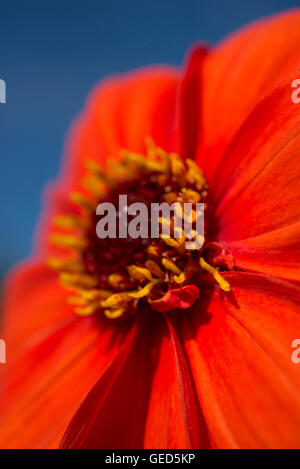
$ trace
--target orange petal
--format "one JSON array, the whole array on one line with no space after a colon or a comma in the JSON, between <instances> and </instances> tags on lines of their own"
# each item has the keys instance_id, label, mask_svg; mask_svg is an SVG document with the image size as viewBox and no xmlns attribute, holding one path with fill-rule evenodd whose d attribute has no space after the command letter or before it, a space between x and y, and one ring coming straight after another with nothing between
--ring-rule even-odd
<instances>
[{"instance_id":1,"label":"orange petal","mask_svg":"<svg viewBox=\"0 0 300 469\"><path fill-rule=\"evenodd\" d=\"M128 339L127 343L120 355L102 376L87 397L74 417L62 441L61 447L66 448L177 448L210 447L209 439L185 358L171 323L168 330L162 316L155 316L151 313L140 321L138 328Z\"/></svg>"},{"instance_id":2,"label":"orange petal","mask_svg":"<svg viewBox=\"0 0 300 469\"><path fill-rule=\"evenodd\" d=\"M198 152L198 164L204 171L209 184L213 182L215 170L224 160L224 150L247 116L262 98L268 93L285 77L300 65L300 10L296 9L288 12L257 21L235 33L215 47L205 60L199 81L203 82L202 105L202 117L203 129L199 129L203 136ZM244 157L241 153L240 158Z\"/></svg>"},{"instance_id":3,"label":"orange petal","mask_svg":"<svg viewBox=\"0 0 300 469\"><path fill-rule=\"evenodd\" d=\"M162 332L161 321L148 315L147 317L140 316L136 328L132 330L125 343L122 351L117 358L107 369L89 393L74 416L61 442L61 448L127 448L142 448L146 415L155 356L153 352L160 342Z\"/></svg>"},{"instance_id":4,"label":"orange petal","mask_svg":"<svg viewBox=\"0 0 300 469\"><path fill-rule=\"evenodd\" d=\"M157 310L155 311L165 312L176 309L186 309L193 305L199 296L199 291L196 285L187 285L181 288L169 289L163 297L157 300L154 300L151 304L152 309Z\"/></svg>"},{"instance_id":5,"label":"orange petal","mask_svg":"<svg viewBox=\"0 0 300 469\"><path fill-rule=\"evenodd\" d=\"M291 346L293 340L298 337L300 329L300 289L290 283L273 279L264 275L257 275L245 273L230 273L226 278L230 282L232 290L230 294L215 293L209 304L187 313L178 326L178 333L184 344L193 374L203 412L213 440L218 448L299 448L300 401L299 397L300 375L300 367L292 362L291 355L294 350Z\"/></svg>"},{"instance_id":6,"label":"orange petal","mask_svg":"<svg viewBox=\"0 0 300 469\"><path fill-rule=\"evenodd\" d=\"M166 151L175 149L175 118L176 96L178 81L178 72L170 67L156 67L133 72L117 77L112 77L96 86L95 90L91 93L80 119L78 120L70 134L67 149L68 158L65 167L68 173L64 176L73 178L73 186L81 177L85 158L93 158L103 165L107 157L119 158L119 152L122 148L139 152L145 150L145 137L150 136L155 140L156 144L163 147Z\"/></svg>"},{"instance_id":7,"label":"orange petal","mask_svg":"<svg viewBox=\"0 0 300 469\"><path fill-rule=\"evenodd\" d=\"M82 400L108 364L112 361L120 349L125 332L100 323L94 318L81 318L76 316L66 304L66 294L57 284L55 273L39 263L31 262L18 269L12 276L6 290L6 304L4 310L5 326L2 333L7 345L7 365L0 367L2 375L0 421L0 448L48 448L57 446L71 418Z\"/></svg>"},{"instance_id":8,"label":"orange petal","mask_svg":"<svg viewBox=\"0 0 300 469\"><path fill-rule=\"evenodd\" d=\"M204 46L197 46L189 54L186 63L185 69L179 90L178 121L178 154L184 158L194 159L198 148L199 142L202 138L203 117L202 108L202 97L203 85L202 81L203 75L203 64L207 56L207 52Z\"/></svg>"},{"instance_id":9,"label":"orange petal","mask_svg":"<svg viewBox=\"0 0 300 469\"><path fill-rule=\"evenodd\" d=\"M226 152L227 164L218 171L218 185L214 190L214 196L217 200L215 212L218 218L219 240L232 251L237 267L247 268L294 280L299 280L300 214L300 161L299 157L300 135L299 107L291 101L291 82L300 72L296 72L281 84L255 108L236 135Z\"/></svg>"},{"instance_id":10,"label":"orange petal","mask_svg":"<svg viewBox=\"0 0 300 469\"><path fill-rule=\"evenodd\" d=\"M140 152L145 150L145 138L149 136L155 139L156 144L168 151L176 151L176 130L175 126L176 96L179 77L179 73L175 68L167 67L150 67L105 80L95 87L87 101L83 111L73 124L66 142L65 155L59 180L47 190L45 200L46 210L40 222L36 238L36 245L40 253L49 250L48 235L52 222L53 216L59 214L74 213L75 206L69 202L69 195L71 191L82 190L81 183L86 172L85 163L87 159L96 160L103 168L108 157L118 159L120 150L125 149Z\"/></svg>"},{"instance_id":11,"label":"orange petal","mask_svg":"<svg viewBox=\"0 0 300 469\"><path fill-rule=\"evenodd\" d=\"M235 266L243 270L254 271L269 274L279 278L295 281L300 281L300 222L295 222L282 228L273 230L263 234L238 241L228 242L222 243L227 246L233 254Z\"/></svg>"},{"instance_id":12,"label":"orange petal","mask_svg":"<svg viewBox=\"0 0 300 469\"><path fill-rule=\"evenodd\" d=\"M176 331L172 323L172 319L166 316L169 331L164 334L157 352L157 361L152 380L147 417L144 442L145 448L169 449L188 448L209 448L211 445L207 427L198 401L192 376L181 344L178 339Z\"/></svg>"}]
</instances>

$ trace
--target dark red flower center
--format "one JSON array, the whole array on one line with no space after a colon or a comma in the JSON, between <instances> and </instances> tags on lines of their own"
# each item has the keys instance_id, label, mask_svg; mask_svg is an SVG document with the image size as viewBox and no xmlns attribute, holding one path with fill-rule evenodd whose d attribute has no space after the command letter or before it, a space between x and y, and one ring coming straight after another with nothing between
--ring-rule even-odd
<instances>
[{"instance_id":1,"label":"dark red flower center","mask_svg":"<svg viewBox=\"0 0 300 469\"><path fill-rule=\"evenodd\" d=\"M95 161L87 161L88 174L84 181L85 193L72 193L71 198L79 207L78 215L61 215L56 217L55 222L61 231L52 235L52 242L64 248L69 248L72 256L49 259L49 264L60 272L60 282L72 291L69 301L74 305L76 313L84 316L100 311L110 318L126 317L135 314L141 308L146 306L158 311L165 311L188 308L197 300L201 287L207 280L208 275L224 291L230 291L230 285L222 276L217 265L211 265L208 261L208 252L221 247L208 240L205 224L207 205L208 187L202 172L194 162L188 159L183 161L176 153L168 154L158 147L149 139L147 143L147 155L125 152L119 162L113 162L104 173ZM123 223L124 215L120 209L120 195L126 196L127 205L125 212L131 204L142 203L146 208L147 218L144 220L148 236L144 237L120 236L120 228ZM109 203L116 207L115 228L116 237L99 238L97 227L100 218L96 207ZM153 205L163 204L175 208L168 217L159 211L154 221L152 209ZM199 215L197 210L199 205L203 208L204 228L200 234L196 229ZM160 228L159 236L153 236L152 228L153 222L157 222ZM126 213L126 229L134 216ZM190 210L187 214L184 208L188 205ZM177 223L178 219L183 222L179 228ZM185 230L187 224L190 228L189 233Z\"/></svg>"}]
</instances>

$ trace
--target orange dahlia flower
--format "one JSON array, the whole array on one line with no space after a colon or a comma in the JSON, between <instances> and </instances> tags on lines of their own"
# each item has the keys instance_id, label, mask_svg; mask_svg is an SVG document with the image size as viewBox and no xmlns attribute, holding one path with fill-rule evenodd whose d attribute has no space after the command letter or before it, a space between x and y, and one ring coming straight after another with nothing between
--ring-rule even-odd
<instances>
[{"instance_id":1,"label":"orange dahlia flower","mask_svg":"<svg viewBox=\"0 0 300 469\"><path fill-rule=\"evenodd\" d=\"M291 98L294 80L300 79L300 10L290 12L254 23L208 51L200 47L193 50L183 70L169 67L152 67L107 80L94 90L71 132L61 176L48 193L33 257L14 270L6 283L3 337L7 344L7 365L2 365L0 445L5 448L223 448L300 447L300 367L291 360L291 343L300 333L299 243L300 237L300 107ZM115 201L118 194L127 194L130 201L203 201L205 205L205 239L201 249L186 251L182 237L153 240L111 239L100 240L95 235L95 206L102 201Z\"/></svg>"}]
</instances>

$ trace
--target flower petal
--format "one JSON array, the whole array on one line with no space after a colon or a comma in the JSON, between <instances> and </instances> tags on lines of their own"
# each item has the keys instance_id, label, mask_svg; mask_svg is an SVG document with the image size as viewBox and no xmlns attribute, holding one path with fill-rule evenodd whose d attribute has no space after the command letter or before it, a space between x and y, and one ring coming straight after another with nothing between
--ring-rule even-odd
<instances>
[{"instance_id":1,"label":"flower petal","mask_svg":"<svg viewBox=\"0 0 300 469\"><path fill-rule=\"evenodd\" d=\"M63 176L73 178L72 185L76 185L76 181L81 178L85 158L93 158L101 164L109 157L118 159L120 149L127 149L138 152L145 149L145 139L148 135L155 140L156 144L162 146L166 151L175 149L175 122L176 96L179 74L175 68L167 67L154 67L148 69L144 69L113 78L112 77L96 86L89 98L81 116L70 133L67 148L68 157L65 166L67 173Z\"/></svg>"},{"instance_id":2,"label":"flower petal","mask_svg":"<svg viewBox=\"0 0 300 469\"><path fill-rule=\"evenodd\" d=\"M0 432L0 447L5 448L42 448L57 447L65 429L80 403L102 372L114 358L121 347L125 331L119 331L104 324L100 324L93 318L79 318L66 304L66 293L58 286L55 273L37 262L30 262L15 271L11 278L6 290L6 304L4 310L5 326L2 333L7 345L7 364L0 369L3 378L1 387Z\"/></svg>"},{"instance_id":3,"label":"flower petal","mask_svg":"<svg viewBox=\"0 0 300 469\"><path fill-rule=\"evenodd\" d=\"M203 64L207 55L207 51L203 44L193 48L187 57L185 69L179 90L178 121L178 152L181 157L186 158L194 159L198 148L199 142L202 138L203 117L202 110L202 94L203 86L202 82L203 72Z\"/></svg>"},{"instance_id":4,"label":"flower petal","mask_svg":"<svg viewBox=\"0 0 300 469\"><path fill-rule=\"evenodd\" d=\"M117 358L99 379L93 388L87 396L74 416L61 442L61 448L127 448L142 448L147 407L153 368L154 364L153 353L160 341L162 332L161 323L155 317L152 321L150 316L141 318L128 337L121 352Z\"/></svg>"},{"instance_id":5,"label":"flower petal","mask_svg":"<svg viewBox=\"0 0 300 469\"><path fill-rule=\"evenodd\" d=\"M232 287L231 294L215 292L209 304L186 314L177 326L179 335L185 346L205 418L217 448L299 448L300 401L299 397L300 367L291 361L292 350L291 345L293 340L298 337L300 329L300 289L291 284L263 275L243 273L231 273L226 276Z\"/></svg>"},{"instance_id":6,"label":"flower petal","mask_svg":"<svg viewBox=\"0 0 300 469\"><path fill-rule=\"evenodd\" d=\"M152 381L145 433L145 448L168 449L186 448L207 448L211 446L208 432L197 397L194 382L182 347L179 341L171 318L165 315L169 331L163 337L157 353L157 362Z\"/></svg>"},{"instance_id":7,"label":"flower petal","mask_svg":"<svg viewBox=\"0 0 300 469\"><path fill-rule=\"evenodd\" d=\"M232 251L237 267L251 269L294 280L299 280L300 216L300 161L299 157L300 135L299 107L291 101L291 83L295 77L299 76L300 71L291 75L257 106L245 122L226 151L227 166L220 169L218 186L213 193L217 199L215 213L218 218L219 240Z\"/></svg>"},{"instance_id":8,"label":"flower petal","mask_svg":"<svg viewBox=\"0 0 300 469\"><path fill-rule=\"evenodd\" d=\"M76 213L76 207L69 201L69 196L72 191L82 191L82 181L86 172L85 163L88 158L94 160L104 167L108 158L120 159L120 150L125 149L138 152L145 152L145 138L149 136L155 140L156 144L167 150L174 151L176 147L176 96L179 79L179 72L173 67L156 67L146 68L126 74L110 78L102 82L92 91L82 112L76 120L70 130L65 147L65 155L59 179L47 189L44 203L46 207L38 228L36 238L36 245L39 252L47 252L49 247L48 236L52 220L54 215Z\"/></svg>"},{"instance_id":9,"label":"flower petal","mask_svg":"<svg viewBox=\"0 0 300 469\"><path fill-rule=\"evenodd\" d=\"M300 34L300 10L296 9L288 12L257 21L234 34L214 48L205 61L200 79L203 83L202 106L203 113L202 122L205 126L201 130L203 137L198 153L198 164L203 169L210 185L216 180L215 169L220 167L221 161L225 165L227 161L224 155L224 151L246 117L263 97L270 92L287 75L300 66L300 52L299 48Z\"/></svg>"},{"instance_id":10,"label":"flower petal","mask_svg":"<svg viewBox=\"0 0 300 469\"><path fill-rule=\"evenodd\" d=\"M163 318L150 312L148 316L139 321L138 329L132 332L122 352L102 376L87 397L74 417L61 443L61 448L175 448L210 447L207 431L183 353L171 323L168 329Z\"/></svg>"},{"instance_id":11,"label":"flower petal","mask_svg":"<svg viewBox=\"0 0 300 469\"><path fill-rule=\"evenodd\" d=\"M157 310L155 311L165 312L176 309L186 309L193 305L196 300L199 296L199 291L196 285L187 285L181 288L169 289L167 293L161 298L152 302L151 305L152 309Z\"/></svg>"},{"instance_id":12,"label":"flower petal","mask_svg":"<svg viewBox=\"0 0 300 469\"><path fill-rule=\"evenodd\" d=\"M269 274L279 278L295 281L300 281L300 222L296 222L288 225L285 227L268 232L261 235L250 237L240 241L226 242L222 243L227 246L233 254L235 266L243 270L254 271Z\"/></svg>"}]
</instances>

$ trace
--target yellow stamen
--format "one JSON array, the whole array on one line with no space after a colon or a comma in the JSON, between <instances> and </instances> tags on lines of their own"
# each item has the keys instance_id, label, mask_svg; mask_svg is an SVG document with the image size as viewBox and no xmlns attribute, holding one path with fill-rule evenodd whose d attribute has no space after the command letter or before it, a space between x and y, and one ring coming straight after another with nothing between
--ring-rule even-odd
<instances>
[{"instance_id":1,"label":"yellow stamen","mask_svg":"<svg viewBox=\"0 0 300 469\"><path fill-rule=\"evenodd\" d=\"M105 309L104 312L105 316L110 319L115 319L121 317L126 310L127 309L122 308L119 308L115 309Z\"/></svg>"},{"instance_id":2,"label":"yellow stamen","mask_svg":"<svg viewBox=\"0 0 300 469\"><path fill-rule=\"evenodd\" d=\"M160 236L166 244L167 244L171 247L178 249L182 247L180 243L178 241L166 236L166 235L161 234Z\"/></svg>"},{"instance_id":3,"label":"yellow stamen","mask_svg":"<svg viewBox=\"0 0 300 469\"><path fill-rule=\"evenodd\" d=\"M84 271L84 265L79 260L64 258L48 258L47 261L47 265L54 270L60 271L61 270L67 270L78 273Z\"/></svg>"},{"instance_id":4,"label":"yellow stamen","mask_svg":"<svg viewBox=\"0 0 300 469\"><path fill-rule=\"evenodd\" d=\"M71 296L67 298L67 301L70 305L81 306L87 305L88 301L84 297L80 296Z\"/></svg>"},{"instance_id":5,"label":"yellow stamen","mask_svg":"<svg viewBox=\"0 0 300 469\"><path fill-rule=\"evenodd\" d=\"M88 159L85 160L85 165L88 170L92 173L101 173L102 171L100 166L99 163L94 160L88 158Z\"/></svg>"},{"instance_id":6,"label":"yellow stamen","mask_svg":"<svg viewBox=\"0 0 300 469\"><path fill-rule=\"evenodd\" d=\"M163 257L162 262L163 266L168 270L169 270L174 273L178 275L182 274L182 271L177 267L175 263L168 259L164 258Z\"/></svg>"},{"instance_id":7,"label":"yellow stamen","mask_svg":"<svg viewBox=\"0 0 300 469\"><path fill-rule=\"evenodd\" d=\"M111 181L107 176L100 166L95 160L87 159L85 162L85 164L87 168L91 173L109 186L113 186L112 182Z\"/></svg>"},{"instance_id":8,"label":"yellow stamen","mask_svg":"<svg viewBox=\"0 0 300 469\"><path fill-rule=\"evenodd\" d=\"M95 209L96 205L90 200L82 194L78 192L72 192L70 196L71 201L78 205L80 208L85 210L89 212L93 212Z\"/></svg>"},{"instance_id":9,"label":"yellow stamen","mask_svg":"<svg viewBox=\"0 0 300 469\"><path fill-rule=\"evenodd\" d=\"M163 225L165 224L167 226L171 226L173 224L171 220L167 218L159 217L159 223Z\"/></svg>"},{"instance_id":10,"label":"yellow stamen","mask_svg":"<svg viewBox=\"0 0 300 469\"><path fill-rule=\"evenodd\" d=\"M148 245L147 252L148 254L153 256L155 257L159 257L160 251L159 253L159 249L158 247L154 245L150 245L149 247Z\"/></svg>"},{"instance_id":11,"label":"yellow stamen","mask_svg":"<svg viewBox=\"0 0 300 469\"><path fill-rule=\"evenodd\" d=\"M110 296L105 300L101 301L101 306L104 308L116 308L121 307L128 303L131 299L128 292L124 292L120 293L116 293Z\"/></svg>"},{"instance_id":12,"label":"yellow stamen","mask_svg":"<svg viewBox=\"0 0 300 469\"><path fill-rule=\"evenodd\" d=\"M123 151L122 154L126 159L129 163L131 163L140 168L145 170L152 171L165 172L167 168L165 162L145 158L145 156L141 154L125 151Z\"/></svg>"},{"instance_id":13,"label":"yellow stamen","mask_svg":"<svg viewBox=\"0 0 300 469\"><path fill-rule=\"evenodd\" d=\"M68 235L60 233L53 233L50 237L50 242L58 247L75 249L80 251L84 250L87 246L87 240L84 238L71 235Z\"/></svg>"},{"instance_id":14,"label":"yellow stamen","mask_svg":"<svg viewBox=\"0 0 300 469\"><path fill-rule=\"evenodd\" d=\"M192 223L196 221L197 217L197 213L196 211L192 209L187 212L186 211L183 206L179 203L177 203L174 208L175 210L176 215L181 219L183 218L185 220L190 223Z\"/></svg>"},{"instance_id":15,"label":"yellow stamen","mask_svg":"<svg viewBox=\"0 0 300 469\"><path fill-rule=\"evenodd\" d=\"M178 201L178 193L174 192L170 192L165 194L164 193L164 198L166 202L170 205L173 203Z\"/></svg>"},{"instance_id":16,"label":"yellow stamen","mask_svg":"<svg viewBox=\"0 0 300 469\"><path fill-rule=\"evenodd\" d=\"M81 316L87 316L92 315L98 308L99 310L99 304L88 304L90 305L75 308L76 315L77 314Z\"/></svg>"},{"instance_id":17,"label":"yellow stamen","mask_svg":"<svg viewBox=\"0 0 300 469\"><path fill-rule=\"evenodd\" d=\"M153 162L157 165L158 162L159 166L155 166L154 168L158 167L158 171L164 172L166 173L167 172L170 165L169 156L167 152L166 152L161 148L156 146L155 142L154 141L151 137L146 137L145 142L147 149L147 159ZM160 157L160 160L157 159L157 156Z\"/></svg>"},{"instance_id":18,"label":"yellow stamen","mask_svg":"<svg viewBox=\"0 0 300 469\"><path fill-rule=\"evenodd\" d=\"M171 230L171 228L173 225L173 220L171 220L167 218L159 217L158 221L162 226L162 231L163 231L161 235L159 235L163 238L168 238L169 236L170 235L163 232L167 231L169 234Z\"/></svg>"},{"instance_id":19,"label":"yellow stamen","mask_svg":"<svg viewBox=\"0 0 300 469\"><path fill-rule=\"evenodd\" d=\"M113 294L113 292L109 290L97 289L86 290L82 289L77 291L77 293L87 300L91 301L96 300L104 300Z\"/></svg>"},{"instance_id":20,"label":"yellow stamen","mask_svg":"<svg viewBox=\"0 0 300 469\"><path fill-rule=\"evenodd\" d=\"M105 188L102 182L95 175L91 174L89 174L83 181L83 187L90 193L98 198L100 198L104 196L106 192Z\"/></svg>"},{"instance_id":21,"label":"yellow stamen","mask_svg":"<svg viewBox=\"0 0 300 469\"><path fill-rule=\"evenodd\" d=\"M86 274L80 274L65 272L61 272L59 277L61 282L64 286L70 287L77 286L82 287L91 288L97 285L98 282L96 278L90 275Z\"/></svg>"},{"instance_id":22,"label":"yellow stamen","mask_svg":"<svg viewBox=\"0 0 300 469\"><path fill-rule=\"evenodd\" d=\"M197 192L191 189L186 188L182 188L181 191L183 195L185 202L189 202L190 201L196 203L200 202L201 198L200 194Z\"/></svg>"},{"instance_id":23,"label":"yellow stamen","mask_svg":"<svg viewBox=\"0 0 300 469\"><path fill-rule=\"evenodd\" d=\"M179 244L184 244L186 239L185 232L181 229L183 228L175 227L174 230L174 236Z\"/></svg>"},{"instance_id":24,"label":"yellow stamen","mask_svg":"<svg viewBox=\"0 0 300 469\"><path fill-rule=\"evenodd\" d=\"M147 269L154 275L160 278L164 277L164 273L156 262L152 260L147 260L145 264Z\"/></svg>"},{"instance_id":25,"label":"yellow stamen","mask_svg":"<svg viewBox=\"0 0 300 469\"><path fill-rule=\"evenodd\" d=\"M184 272L183 272L179 275L174 275L174 277L173 277L176 283L180 284L184 282L186 280L186 276Z\"/></svg>"},{"instance_id":26,"label":"yellow stamen","mask_svg":"<svg viewBox=\"0 0 300 469\"><path fill-rule=\"evenodd\" d=\"M150 271L146 268L141 267L134 265L130 265L132 266L128 266L127 269L131 278L140 282L142 282L146 280L153 281L153 278Z\"/></svg>"},{"instance_id":27,"label":"yellow stamen","mask_svg":"<svg viewBox=\"0 0 300 469\"><path fill-rule=\"evenodd\" d=\"M171 153L170 156L171 165L171 169L173 176L177 178L183 176L185 172L185 167L183 162L179 156L175 153Z\"/></svg>"},{"instance_id":28,"label":"yellow stamen","mask_svg":"<svg viewBox=\"0 0 300 469\"><path fill-rule=\"evenodd\" d=\"M189 213L185 213L187 212L183 211L183 216L184 220L188 222L188 223L192 223L196 221L197 217L197 215L196 211L192 209L192 210L189 211Z\"/></svg>"},{"instance_id":29,"label":"yellow stamen","mask_svg":"<svg viewBox=\"0 0 300 469\"><path fill-rule=\"evenodd\" d=\"M81 218L75 215L58 215L54 217L53 222L57 227L64 229L78 229L87 228L90 224L88 221Z\"/></svg>"},{"instance_id":30,"label":"yellow stamen","mask_svg":"<svg viewBox=\"0 0 300 469\"><path fill-rule=\"evenodd\" d=\"M150 159L145 161L145 167L150 171L156 171L164 173L167 171L167 166L166 162L162 161L158 161L150 160Z\"/></svg>"},{"instance_id":31,"label":"yellow stamen","mask_svg":"<svg viewBox=\"0 0 300 469\"><path fill-rule=\"evenodd\" d=\"M113 176L113 177L119 181L126 180L132 180L135 175L135 171L127 165L125 165L121 162L117 162L111 159L108 159L107 164L108 162L109 169Z\"/></svg>"},{"instance_id":32,"label":"yellow stamen","mask_svg":"<svg viewBox=\"0 0 300 469\"><path fill-rule=\"evenodd\" d=\"M145 157L144 155L128 151L129 150L122 150L121 152L121 156L126 160L124 161L131 163L136 166L142 168L146 167L145 166Z\"/></svg>"},{"instance_id":33,"label":"yellow stamen","mask_svg":"<svg viewBox=\"0 0 300 469\"><path fill-rule=\"evenodd\" d=\"M200 266L205 270L211 273L219 285L222 290L228 292L230 291L230 285L227 280L224 279L218 271L218 270L206 262L202 256L200 259Z\"/></svg>"},{"instance_id":34,"label":"yellow stamen","mask_svg":"<svg viewBox=\"0 0 300 469\"><path fill-rule=\"evenodd\" d=\"M144 297L148 295L155 284L159 282L159 280L156 280L149 282L145 287L140 290L136 292L134 292L128 293L131 298L139 299Z\"/></svg>"},{"instance_id":35,"label":"yellow stamen","mask_svg":"<svg viewBox=\"0 0 300 469\"><path fill-rule=\"evenodd\" d=\"M199 249L204 243L205 239L203 235L197 234L199 233L195 230L191 230L189 234L190 235L189 238L189 249L192 250L199 250Z\"/></svg>"},{"instance_id":36,"label":"yellow stamen","mask_svg":"<svg viewBox=\"0 0 300 469\"><path fill-rule=\"evenodd\" d=\"M198 186L205 187L206 185L206 181L204 177L203 173L198 166L193 160L187 158L186 163L188 167L187 176L187 180L192 181L194 181L200 185Z\"/></svg>"},{"instance_id":37,"label":"yellow stamen","mask_svg":"<svg viewBox=\"0 0 300 469\"><path fill-rule=\"evenodd\" d=\"M167 189L167 185L168 179L169 178L168 174L163 173L158 175L156 180L158 185L162 187L166 190Z\"/></svg>"},{"instance_id":38,"label":"yellow stamen","mask_svg":"<svg viewBox=\"0 0 300 469\"><path fill-rule=\"evenodd\" d=\"M108 281L111 286L116 289L120 287L120 285L124 280L124 276L118 273L113 273L108 276Z\"/></svg>"},{"instance_id":39,"label":"yellow stamen","mask_svg":"<svg viewBox=\"0 0 300 469\"><path fill-rule=\"evenodd\" d=\"M147 136L145 139L145 143L147 148L147 156L150 158L154 159L156 155L156 145L154 141L151 137Z\"/></svg>"}]
</instances>

